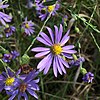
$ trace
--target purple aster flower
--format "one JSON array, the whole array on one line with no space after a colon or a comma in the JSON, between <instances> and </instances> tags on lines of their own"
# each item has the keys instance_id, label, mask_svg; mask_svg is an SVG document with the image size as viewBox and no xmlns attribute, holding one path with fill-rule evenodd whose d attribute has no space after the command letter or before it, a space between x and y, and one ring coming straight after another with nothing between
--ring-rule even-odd
<instances>
[{"instance_id":1,"label":"purple aster flower","mask_svg":"<svg viewBox=\"0 0 100 100\"><path fill-rule=\"evenodd\" d=\"M11 90L14 89L18 82L18 80L15 76L15 72L14 74L8 67L7 70L7 74L6 72L2 72L2 74L0 74L0 93L3 89L7 90ZM18 75L17 73L16 75Z\"/></svg>"},{"instance_id":2,"label":"purple aster flower","mask_svg":"<svg viewBox=\"0 0 100 100\"><path fill-rule=\"evenodd\" d=\"M24 30L26 35L30 35L29 36L34 33L34 25L32 21L30 20L31 21L27 21L27 17L26 17L24 22L22 23L22 27Z\"/></svg>"},{"instance_id":3,"label":"purple aster flower","mask_svg":"<svg viewBox=\"0 0 100 100\"><path fill-rule=\"evenodd\" d=\"M18 100L20 100L22 96L23 97L24 97L25 100L28 100L28 95L25 93L27 92L33 96L37 99L38 99L38 97L36 93L34 92L39 90L39 88L37 84L39 81L39 79L33 79L38 75L38 71L37 73L34 69L34 71L30 72L25 79L20 81L18 85L16 85L16 89L10 92L10 93L8 94L12 96L7 100L13 100L16 96L17 94L18 96Z\"/></svg>"},{"instance_id":4,"label":"purple aster flower","mask_svg":"<svg viewBox=\"0 0 100 100\"><path fill-rule=\"evenodd\" d=\"M52 16L53 16L58 12L55 12L59 9L60 5L58 3L53 5L45 6L42 4L45 2L51 1L49 0L42 0L44 1L39 0L35 0L36 4L36 9L39 16L39 19L40 17L42 21L46 19L48 15L52 12Z\"/></svg>"},{"instance_id":5,"label":"purple aster flower","mask_svg":"<svg viewBox=\"0 0 100 100\"><path fill-rule=\"evenodd\" d=\"M15 49L14 51L11 51L12 59L14 59L20 55L19 52L18 53Z\"/></svg>"},{"instance_id":6,"label":"purple aster flower","mask_svg":"<svg viewBox=\"0 0 100 100\"><path fill-rule=\"evenodd\" d=\"M9 62L13 59L14 59L19 56L19 51L18 53L15 49L14 51L10 51L12 52L8 54L4 54L4 55L2 59L3 61L7 63L8 62Z\"/></svg>"},{"instance_id":7,"label":"purple aster flower","mask_svg":"<svg viewBox=\"0 0 100 100\"><path fill-rule=\"evenodd\" d=\"M80 66L80 63L85 61L84 57L81 57L76 60L71 60L69 63L70 66Z\"/></svg>"},{"instance_id":8,"label":"purple aster flower","mask_svg":"<svg viewBox=\"0 0 100 100\"><path fill-rule=\"evenodd\" d=\"M6 28L5 27L4 31L6 35L6 37L8 37L12 35L15 31L15 27L14 26L10 26Z\"/></svg>"},{"instance_id":9,"label":"purple aster flower","mask_svg":"<svg viewBox=\"0 0 100 100\"><path fill-rule=\"evenodd\" d=\"M89 72L85 74L82 79L83 79L84 82L92 83L92 82L94 78L94 74L90 72Z\"/></svg>"},{"instance_id":10,"label":"purple aster flower","mask_svg":"<svg viewBox=\"0 0 100 100\"><path fill-rule=\"evenodd\" d=\"M64 67L65 65L68 69L69 67L69 66L66 60L65 61L65 57L69 59L72 59L73 57L71 55L77 52L75 50L71 50L74 48L74 45L70 45L64 46L67 42L69 40L70 36L68 36L68 35L70 31L69 29L66 34L62 37L63 28L61 24L60 26L60 27L59 31L57 26L54 26L55 30L55 33L52 32L51 28L47 27L47 29L50 35L50 39L44 32L40 32L41 37L37 37L37 40L48 46L47 48L45 47L37 47L32 49L32 51L36 52L40 52L34 56L37 57L47 56L42 59L44 60L41 60L37 67L39 70L40 71L44 70L44 74L48 74L47 73L49 70L51 65L52 65L54 74L57 78L57 72L59 72L62 76L63 71L66 75L66 71Z\"/></svg>"},{"instance_id":11,"label":"purple aster flower","mask_svg":"<svg viewBox=\"0 0 100 100\"><path fill-rule=\"evenodd\" d=\"M12 57L12 55L10 54L4 54L3 58L2 59L5 63L6 61L6 63L11 61Z\"/></svg>"}]
</instances>

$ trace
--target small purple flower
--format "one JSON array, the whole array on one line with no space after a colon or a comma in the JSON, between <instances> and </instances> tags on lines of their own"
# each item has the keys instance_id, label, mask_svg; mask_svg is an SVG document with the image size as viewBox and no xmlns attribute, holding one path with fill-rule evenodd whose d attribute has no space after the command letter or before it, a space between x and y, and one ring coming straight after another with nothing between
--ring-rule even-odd
<instances>
[{"instance_id":1,"label":"small purple flower","mask_svg":"<svg viewBox=\"0 0 100 100\"><path fill-rule=\"evenodd\" d=\"M0 74L0 93L3 89L7 90L11 90L14 89L18 82L18 80L15 76L15 72L14 74L8 67L7 70L7 74L6 72L2 72L2 74ZM17 75L17 74L16 73L16 75Z\"/></svg>"},{"instance_id":2,"label":"small purple flower","mask_svg":"<svg viewBox=\"0 0 100 100\"><path fill-rule=\"evenodd\" d=\"M14 51L11 51L12 59L14 59L20 55L19 52L18 53L15 49Z\"/></svg>"},{"instance_id":3,"label":"small purple flower","mask_svg":"<svg viewBox=\"0 0 100 100\"><path fill-rule=\"evenodd\" d=\"M69 63L70 66L80 66L80 63L85 61L84 57L81 57L76 60L71 60Z\"/></svg>"},{"instance_id":4,"label":"small purple flower","mask_svg":"<svg viewBox=\"0 0 100 100\"><path fill-rule=\"evenodd\" d=\"M13 100L16 96L17 94L18 96L18 100L20 100L22 96L23 98L24 96L24 100L28 100L28 97L27 92L33 96L37 99L38 99L38 97L36 93L34 92L39 90L39 88L37 84L39 81L39 79L33 79L38 75L38 71L37 73L34 69L34 71L30 72L25 79L21 80L17 86L16 84L16 89L10 92L10 93L8 94L12 96L7 100Z\"/></svg>"},{"instance_id":5,"label":"small purple flower","mask_svg":"<svg viewBox=\"0 0 100 100\"><path fill-rule=\"evenodd\" d=\"M12 35L15 31L15 27L14 26L10 26L6 28L5 27L4 31L6 35L6 37L8 37Z\"/></svg>"},{"instance_id":6,"label":"small purple flower","mask_svg":"<svg viewBox=\"0 0 100 100\"><path fill-rule=\"evenodd\" d=\"M24 22L22 23L22 27L24 30L25 34L30 36L30 35L34 33L34 25L32 21L30 20L31 21L27 21L27 17L26 17Z\"/></svg>"},{"instance_id":7,"label":"small purple flower","mask_svg":"<svg viewBox=\"0 0 100 100\"><path fill-rule=\"evenodd\" d=\"M12 57L12 55L10 54L4 54L3 58L2 59L5 63L6 61L6 63L11 61Z\"/></svg>"},{"instance_id":8,"label":"small purple flower","mask_svg":"<svg viewBox=\"0 0 100 100\"><path fill-rule=\"evenodd\" d=\"M39 19L40 17L42 21L46 19L48 15L52 12L52 16L53 16L58 12L55 12L59 9L60 5L58 3L53 5L45 6L42 4L45 2L51 1L49 0L42 0L44 1L39 0L35 0L36 4L36 9L39 16Z\"/></svg>"},{"instance_id":9,"label":"small purple flower","mask_svg":"<svg viewBox=\"0 0 100 100\"><path fill-rule=\"evenodd\" d=\"M12 52L8 54L4 54L4 55L2 59L3 61L7 63L8 62L9 62L13 59L14 59L19 56L19 51L18 53L15 49L14 51L10 51Z\"/></svg>"},{"instance_id":10,"label":"small purple flower","mask_svg":"<svg viewBox=\"0 0 100 100\"><path fill-rule=\"evenodd\" d=\"M90 72L89 72L85 74L82 79L83 79L84 82L92 83L92 82L94 78L94 74Z\"/></svg>"},{"instance_id":11,"label":"small purple flower","mask_svg":"<svg viewBox=\"0 0 100 100\"><path fill-rule=\"evenodd\" d=\"M59 31L57 26L54 26L55 30L55 32L52 32L51 28L47 27L48 33L49 31L50 39L44 32L40 32L40 36L36 38L38 39L37 40L46 45L47 47L48 48L44 47L37 47L32 49L32 51L36 52L40 52L34 56L37 57L44 57L43 59L44 60L41 60L37 67L39 70L40 71L44 70L44 74L48 74L47 73L49 70L51 65L52 65L54 74L57 78L57 72L59 72L62 76L63 71L66 75L66 71L64 67L65 65L68 69L69 67L69 66L66 60L65 61L65 57L69 59L72 59L73 58L72 55L73 54L77 52L75 50L71 50L74 48L74 45L70 45L64 46L69 39L71 37L69 36L68 35L70 31L69 29L66 34L62 37L63 28L61 24L60 27L60 28ZM43 56L47 56L45 57Z\"/></svg>"}]
</instances>

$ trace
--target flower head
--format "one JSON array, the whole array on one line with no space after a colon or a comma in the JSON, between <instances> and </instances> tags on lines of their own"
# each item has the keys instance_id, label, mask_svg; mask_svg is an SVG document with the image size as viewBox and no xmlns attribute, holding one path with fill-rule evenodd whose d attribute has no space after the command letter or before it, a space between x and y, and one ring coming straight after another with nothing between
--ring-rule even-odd
<instances>
[{"instance_id":1,"label":"flower head","mask_svg":"<svg viewBox=\"0 0 100 100\"><path fill-rule=\"evenodd\" d=\"M13 72L8 68L7 69L7 74L6 72L2 72L2 74L0 74L0 93L3 89L7 90L11 90L15 88L15 85L17 85L18 80L15 76L15 73Z\"/></svg>"},{"instance_id":2,"label":"flower head","mask_svg":"<svg viewBox=\"0 0 100 100\"><path fill-rule=\"evenodd\" d=\"M7 63L8 62L9 62L13 59L14 59L19 56L19 51L18 53L15 49L14 51L10 51L12 52L8 54L4 54L4 55L2 59L3 61Z\"/></svg>"},{"instance_id":3,"label":"flower head","mask_svg":"<svg viewBox=\"0 0 100 100\"><path fill-rule=\"evenodd\" d=\"M24 97L25 100L28 100L28 97L26 93L27 93L27 92L33 96L37 99L38 99L38 97L36 93L34 92L40 89L39 88L37 84L39 81L39 79L34 79L38 74L39 73L35 71L35 70L31 72L25 77L27 78L23 78L25 79L19 81L18 86L17 84L15 89L16 90L14 90L10 92L9 91L9 95L11 95L11 97L7 100L13 100L16 96L17 94L18 96L18 100L22 99L20 98L23 97Z\"/></svg>"},{"instance_id":4,"label":"flower head","mask_svg":"<svg viewBox=\"0 0 100 100\"><path fill-rule=\"evenodd\" d=\"M4 31L6 35L6 37L8 37L12 35L15 31L15 27L14 26L10 26L6 28L5 27Z\"/></svg>"},{"instance_id":5,"label":"flower head","mask_svg":"<svg viewBox=\"0 0 100 100\"><path fill-rule=\"evenodd\" d=\"M12 58L12 55L10 54L4 54L3 58L1 59L5 62L10 62Z\"/></svg>"},{"instance_id":6,"label":"flower head","mask_svg":"<svg viewBox=\"0 0 100 100\"><path fill-rule=\"evenodd\" d=\"M45 2L49 2L49 0L42 0L44 1L39 0L35 0L36 4L36 8L38 15L39 13L39 19L40 17L42 21L46 19L48 15L52 12L53 17L56 13L56 12L59 8L60 7L58 3L56 4L51 5L47 6L44 6L43 3Z\"/></svg>"},{"instance_id":7,"label":"flower head","mask_svg":"<svg viewBox=\"0 0 100 100\"><path fill-rule=\"evenodd\" d=\"M22 27L24 30L25 34L30 36L30 35L34 33L34 26L33 28L34 25L32 21L30 20L31 21L27 21L27 17L26 17L24 22L22 23Z\"/></svg>"},{"instance_id":8,"label":"flower head","mask_svg":"<svg viewBox=\"0 0 100 100\"><path fill-rule=\"evenodd\" d=\"M92 83L92 82L94 78L94 74L90 72L89 72L85 74L82 79L83 79L84 82Z\"/></svg>"},{"instance_id":9,"label":"flower head","mask_svg":"<svg viewBox=\"0 0 100 100\"><path fill-rule=\"evenodd\" d=\"M47 48L45 47L37 47L32 49L32 51L36 52L40 52L34 56L37 57L44 57L43 59L44 60L41 60L37 67L39 70L40 71L44 70L44 74L48 74L47 73L49 70L51 65L53 65L53 71L55 76L57 77L57 72L58 72L62 75L63 72L66 73L66 71L64 67L65 65L68 69L69 67L69 66L67 62L64 57L69 58L67 59L72 59L73 57L71 55L77 52L75 50L71 50L74 48L74 45L70 45L64 46L67 42L69 40L70 36L68 36L70 30L68 30L66 34L62 37L63 28L61 24L60 27L59 31L57 26L54 26L55 30L55 33L52 32L51 28L47 27L47 29L50 35L50 39L44 32L40 32L40 36L36 38L38 39L37 40L44 44L48 46ZM47 56L45 57L43 56Z\"/></svg>"},{"instance_id":10,"label":"flower head","mask_svg":"<svg viewBox=\"0 0 100 100\"><path fill-rule=\"evenodd\" d=\"M14 51L11 51L12 59L14 59L20 55L19 52L18 53L15 49Z\"/></svg>"}]
</instances>

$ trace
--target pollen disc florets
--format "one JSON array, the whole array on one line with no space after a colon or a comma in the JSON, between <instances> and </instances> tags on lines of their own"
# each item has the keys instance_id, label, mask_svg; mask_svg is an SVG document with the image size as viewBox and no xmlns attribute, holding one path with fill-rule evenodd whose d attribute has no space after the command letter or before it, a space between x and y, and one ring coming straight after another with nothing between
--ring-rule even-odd
<instances>
[{"instance_id":1,"label":"pollen disc florets","mask_svg":"<svg viewBox=\"0 0 100 100\"><path fill-rule=\"evenodd\" d=\"M30 27L28 23L26 23L25 26L27 28L29 28Z\"/></svg>"},{"instance_id":2,"label":"pollen disc florets","mask_svg":"<svg viewBox=\"0 0 100 100\"><path fill-rule=\"evenodd\" d=\"M12 77L10 77L6 79L5 84L9 86L9 85L13 85L13 82L16 80Z\"/></svg>"},{"instance_id":3,"label":"pollen disc florets","mask_svg":"<svg viewBox=\"0 0 100 100\"><path fill-rule=\"evenodd\" d=\"M48 12L52 12L54 10L55 6L56 5L50 5L52 6L48 6L47 10L48 8Z\"/></svg>"},{"instance_id":4,"label":"pollen disc florets","mask_svg":"<svg viewBox=\"0 0 100 100\"><path fill-rule=\"evenodd\" d=\"M61 54L62 50L62 47L58 44L54 44L51 49L54 54L57 55Z\"/></svg>"},{"instance_id":5,"label":"pollen disc florets","mask_svg":"<svg viewBox=\"0 0 100 100\"><path fill-rule=\"evenodd\" d=\"M26 83L22 83L19 88L20 92L25 92L25 91L27 88L27 84Z\"/></svg>"}]
</instances>

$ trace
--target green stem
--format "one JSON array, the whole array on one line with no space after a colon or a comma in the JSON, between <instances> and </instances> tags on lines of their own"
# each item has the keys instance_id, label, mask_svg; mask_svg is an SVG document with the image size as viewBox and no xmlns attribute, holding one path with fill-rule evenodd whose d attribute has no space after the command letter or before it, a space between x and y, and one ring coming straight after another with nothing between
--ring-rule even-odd
<instances>
[{"instance_id":1,"label":"green stem","mask_svg":"<svg viewBox=\"0 0 100 100\"><path fill-rule=\"evenodd\" d=\"M0 59L1 64L2 63L7 74L9 77L8 72L6 67L8 65L5 63Z\"/></svg>"}]
</instances>

